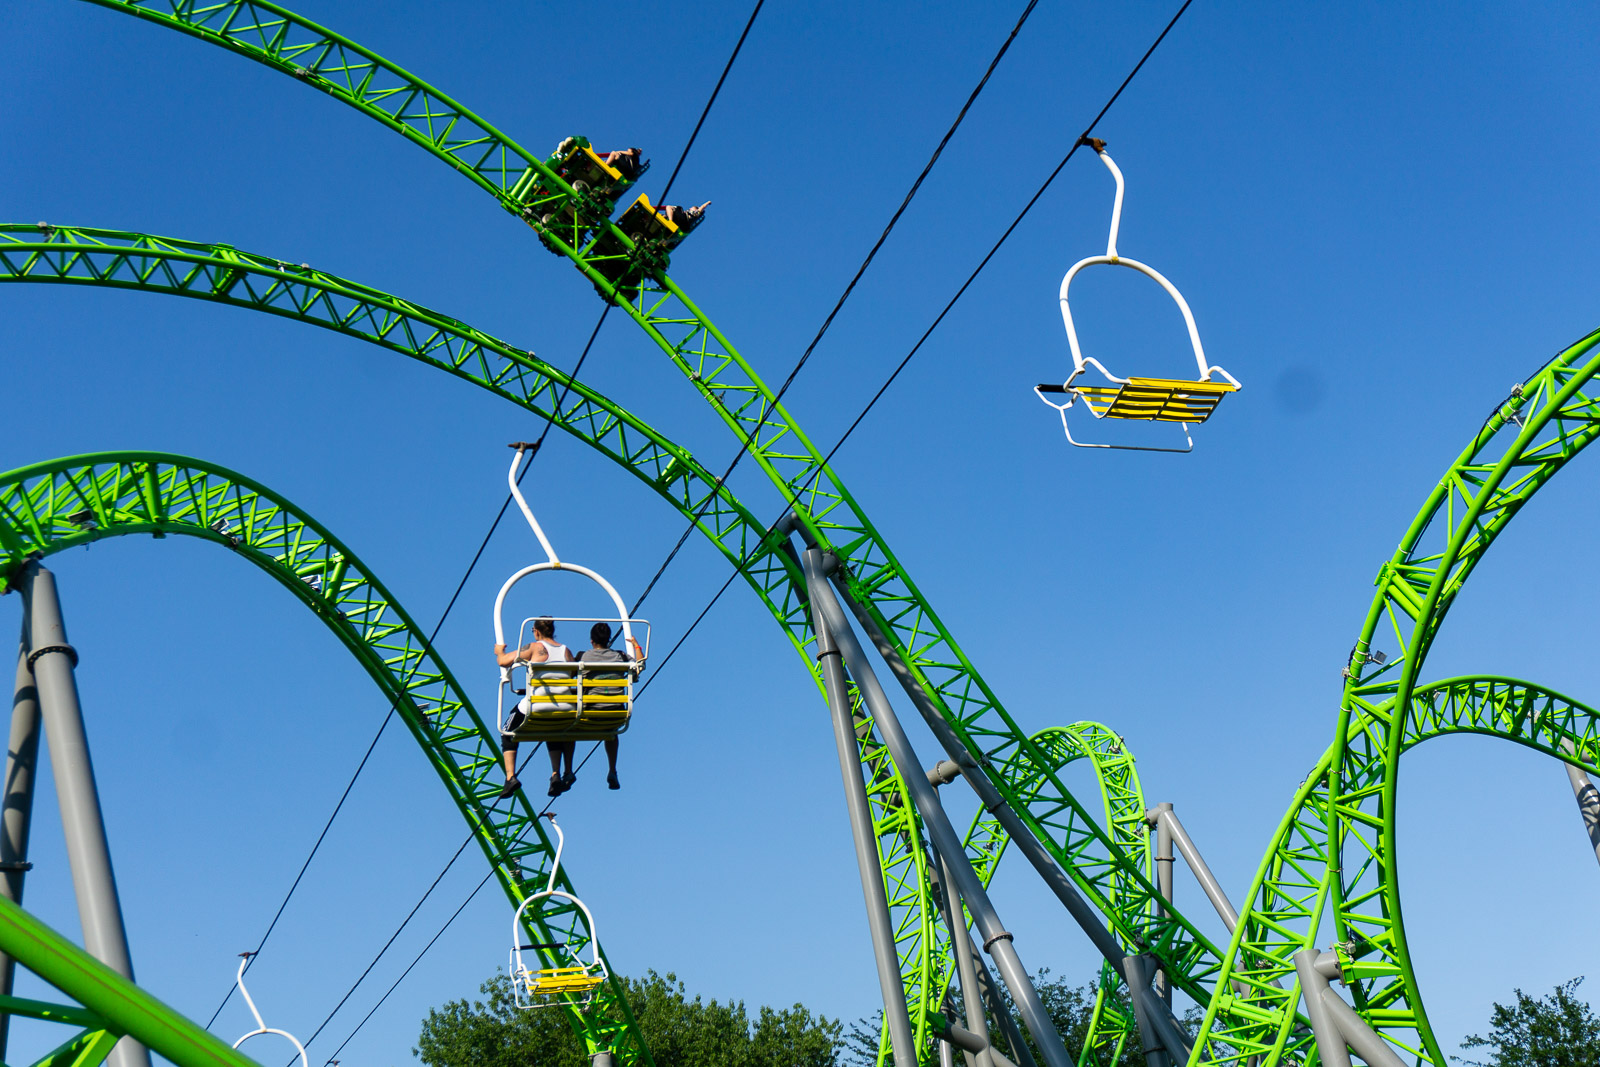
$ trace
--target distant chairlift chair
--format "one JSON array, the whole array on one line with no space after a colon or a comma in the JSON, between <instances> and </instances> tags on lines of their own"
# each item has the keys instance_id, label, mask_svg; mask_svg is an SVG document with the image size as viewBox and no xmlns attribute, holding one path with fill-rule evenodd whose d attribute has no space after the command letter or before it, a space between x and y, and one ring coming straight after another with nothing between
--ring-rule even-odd
<instances>
[{"instance_id":1,"label":"distant chairlift chair","mask_svg":"<svg viewBox=\"0 0 1600 1067\"><path fill-rule=\"evenodd\" d=\"M516 1009L529 1009L570 1004L580 1009L585 1007L609 976L607 965L600 955L598 935L592 913L576 896L555 888L565 838L552 812L544 814L559 838L546 889L530 895L517 908L513 918L509 965ZM565 907L577 909L584 917L590 951L590 962L585 964L567 941L526 943L522 939L524 931L523 918L530 907L539 909L556 900L566 901ZM547 968L531 968L524 960L524 951L542 951L557 959L565 957L566 964Z\"/></svg>"}]
</instances>

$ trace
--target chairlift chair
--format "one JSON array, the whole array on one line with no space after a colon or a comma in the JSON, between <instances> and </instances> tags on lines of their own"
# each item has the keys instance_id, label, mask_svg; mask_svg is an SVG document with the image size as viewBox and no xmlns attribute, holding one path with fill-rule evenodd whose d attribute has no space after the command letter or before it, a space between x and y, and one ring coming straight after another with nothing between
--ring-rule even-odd
<instances>
[{"instance_id":1,"label":"chairlift chair","mask_svg":"<svg viewBox=\"0 0 1600 1067\"><path fill-rule=\"evenodd\" d=\"M583 618L546 616L559 623L591 624L604 621L621 640L624 660L608 662L518 662L500 669L496 723L503 734L519 694L526 694L525 716L511 733L519 741L570 741L611 739L627 728L631 718L635 680L648 655L650 628L648 620L630 618L617 591L601 574L586 567L559 559L516 483L525 455L531 455L532 446L523 441L510 446L517 450L507 476L511 492L548 559L518 570L502 585L494 605L495 643L505 645L504 607L507 596L520 581L534 574L557 571L571 572L589 578L603 589L617 611L615 617ZM520 649L535 620L531 616L521 625L516 647ZM644 633L635 658L636 630ZM506 695L512 695L512 709L506 707ZM516 673L520 670L522 684L518 687ZM589 627L581 627L585 642Z\"/></svg>"},{"instance_id":2,"label":"chairlift chair","mask_svg":"<svg viewBox=\"0 0 1600 1067\"><path fill-rule=\"evenodd\" d=\"M546 888L525 898L514 912L509 967L512 980L514 1006L521 1010L570 1004L580 1009L584 1008L609 976L609 970L599 951L599 941L592 913L579 898L555 887L565 837L553 813L545 813L559 840ZM523 918L529 909L557 899L563 900L583 914L589 940L590 960L586 965L568 942L523 942ZM530 967L524 960L524 951L541 951L549 954L548 958L564 961L562 965L543 968Z\"/></svg>"},{"instance_id":3,"label":"chairlift chair","mask_svg":"<svg viewBox=\"0 0 1600 1067\"><path fill-rule=\"evenodd\" d=\"M1114 177L1116 188L1106 254L1083 259L1072 266L1061 281L1059 301L1074 364L1070 377L1062 384L1041 383L1033 389L1043 402L1058 410L1068 441L1075 446L1165 452L1189 452L1194 447L1189 425L1205 422L1225 395L1238 390L1241 384L1221 367L1208 364L1191 309L1179 291L1167 278L1145 263L1118 255L1117 243L1125 186L1123 175L1098 138L1084 138ZM1117 377L1098 360L1082 354L1067 294L1073 279L1086 267L1102 264L1132 268L1157 282L1176 303L1184 319L1199 375L1197 380L1148 377ZM1074 439L1066 411L1081 402L1094 418L1179 423L1188 444L1182 448L1096 443ZM1092 364L1110 385L1098 385L1078 381ZM1051 396L1066 397L1060 403ZM1214 373L1224 380L1212 381Z\"/></svg>"}]
</instances>

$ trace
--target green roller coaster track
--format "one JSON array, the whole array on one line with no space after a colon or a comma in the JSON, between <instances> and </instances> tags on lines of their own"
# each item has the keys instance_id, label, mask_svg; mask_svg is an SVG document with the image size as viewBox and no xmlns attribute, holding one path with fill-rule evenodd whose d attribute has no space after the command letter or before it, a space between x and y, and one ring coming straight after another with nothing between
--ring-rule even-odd
<instances>
[{"instance_id":1,"label":"green roller coaster track","mask_svg":"<svg viewBox=\"0 0 1600 1067\"><path fill-rule=\"evenodd\" d=\"M263 0L212 4L91 0L228 49L295 78L379 121L445 162L535 229L545 246L569 259L606 299L622 307L710 405L769 479L817 547L838 557L849 594L883 633L966 756L1121 937L1156 957L1175 985L1205 1003L1223 962L1220 951L1176 910L1156 908L1157 891L1050 769L1049 760L1012 719L813 444L739 352L665 273L666 257L659 249L640 248L607 218L603 206L577 194L536 155L439 90L338 34ZM550 198L575 205L577 222L558 231L541 228L545 205L525 203L515 194L529 188L553 190ZM782 541L762 539L742 565L759 565L759 554L778 554ZM625 249L631 265L618 276L616 248ZM778 617L789 630L806 632L807 621Z\"/></svg>"},{"instance_id":2,"label":"green roller coaster track","mask_svg":"<svg viewBox=\"0 0 1600 1067\"><path fill-rule=\"evenodd\" d=\"M1593 335L1562 354L1500 407L1446 478L1379 577L1379 593L1351 659L1337 738L1283 821L1225 953L1208 942L1180 913L1159 907L1142 827L1113 803L1115 767L1096 762L1107 807L1104 829L1059 780L1066 752L1049 731L1030 739L1019 730L915 588L856 503L745 360L668 277L662 249L637 246L605 217L606 206L571 190L536 157L443 94L363 48L270 3L148 3L90 0L206 40L280 70L382 122L445 161L531 225L547 248L566 256L606 299L625 309L732 430L812 539L839 557L848 593L884 634L966 754L1124 942L1156 957L1175 985L1208 1008L1193 1060L1305 1059L1307 1032L1294 1024L1298 991L1290 956L1313 941L1325 910L1332 916L1356 1009L1395 1046L1444 1067L1416 991L1401 920L1393 835L1398 755L1422 737L1459 728L1492 733L1545 749L1497 693L1554 701L1570 726L1594 713L1520 682L1467 679L1441 712L1418 712L1416 694L1446 692L1453 683L1418 689L1417 670L1444 612L1475 562L1510 516L1593 435L1600 418L1580 389L1597 372ZM560 398L568 379L532 357L416 305L317 272L230 249L115 232L10 226L0 229L0 264L6 280L81 282L175 293L239 304L337 329L441 367L541 413L627 467L697 523L756 589L814 671L806 604L783 537L757 521L691 456L592 391L573 383L570 405ZM886 752L863 730L861 748L919 1048L930 1051L929 1023L950 980L919 827ZM619 998L575 1022L594 1048L615 1045L625 1062L648 1062ZM1004 847L1003 830L979 825L968 838L969 853L986 878ZM537 186L546 200L576 205L574 221L558 232L541 228L544 204L523 202L517 194ZM1377 628L1390 621L1399 653L1378 670L1367 670ZM1573 762L1595 763L1591 729L1551 737L1577 746ZM539 857L523 812L518 842ZM1120 1042L1128 1022L1110 1017L1104 1032ZM502 838L480 837L493 862ZM1400 731L1392 722L1397 707L1409 710Z\"/></svg>"}]
</instances>

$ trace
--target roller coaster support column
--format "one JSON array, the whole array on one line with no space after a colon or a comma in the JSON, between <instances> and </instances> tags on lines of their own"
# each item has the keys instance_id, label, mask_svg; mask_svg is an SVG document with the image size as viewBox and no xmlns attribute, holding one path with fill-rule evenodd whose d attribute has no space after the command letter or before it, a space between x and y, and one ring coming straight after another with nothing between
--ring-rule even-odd
<instances>
[{"instance_id":1,"label":"roller coaster support column","mask_svg":"<svg viewBox=\"0 0 1600 1067\"><path fill-rule=\"evenodd\" d=\"M76 653L68 643L53 575L34 560L25 567L22 590L28 616L31 648L28 660L33 669L48 746L87 951L123 977L133 980L133 972L75 680ZM111 1067L151 1067L147 1048L126 1037L115 1046L107 1060Z\"/></svg>"},{"instance_id":2,"label":"roller coaster support column","mask_svg":"<svg viewBox=\"0 0 1600 1067\"><path fill-rule=\"evenodd\" d=\"M1564 764L1591 844L1596 854L1597 860L1600 860L1600 791L1582 768L1568 764Z\"/></svg>"},{"instance_id":3,"label":"roller coaster support column","mask_svg":"<svg viewBox=\"0 0 1600 1067\"><path fill-rule=\"evenodd\" d=\"M1049 1067L1075 1067L1038 996L1012 943L1012 934L1005 929L962 846L962 840L949 821L925 775L917 773L920 763L839 603L825 581L823 553L813 548L804 553L804 566L814 612L820 613L840 651L882 738L903 778L938 853L950 861L950 875L985 944Z\"/></svg>"},{"instance_id":4,"label":"roller coaster support column","mask_svg":"<svg viewBox=\"0 0 1600 1067\"><path fill-rule=\"evenodd\" d=\"M835 573L832 579L851 610L951 760L956 763L986 810L993 813L1009 836L1108 963L1124 978L1124 952L1117 940L1035 836L999 794L928 697L874 619L851 598L843 576ZM1169 1008L1147 986L1137 987L1130 983L1130 995L1150 997L1156 1006L1149 1015L1163 1044L1174 1050L1174 1059L1188 1060L1190 1044ZM1011 979L1002 967L1002 977L1010 988ZM847 665L850 654L846 645Z\"/></svg>"},{"instance_id":5,"label":"roller coaster support column","mask_svg":"<svg viewBox=\"0 0 1600 1067\"><path fill-rule=\"evenodd\" d=\"M0 796L0 897L21 905L25 872L30 868L27 857L40 727L40 714L33 672L28 663L30 647L28 623L24 612L18 659L3 792ZM0 995L12 995L16 960L0 952ZM0 1014L0 1061L4 1061L8 1042L10 1014Z\"/></svg>"},{"instance_id":6,"label":"roller coaster support column","mask_svg":"<svg viewBox=\"0 0 1600 1067\"><path fill-rule=\"evenodd\" d=\"M986 1037L989 1032L977 983L977 977L965 913L953 890L953 883L948 864L940 856L937 863L940 901L955 958L967 1030ZM942 761L926 775L934 790L959 776L959 769L947 761ZM976 1052L963 1052L968 1067L996 1067L993 1056L987 1047Z\"/></svg>"},{"instance_id":7,"label":"roller coaster support column","mask_svg":"<svg viewBox=\"0 0 1600 1067\"><path fill-rule=\"evenodd\" d=\"M1371 1067L1406 1067L1392 1049L1329 985L1329 974L1338 974L1333 953L1320 953L1314 949L1305 949L1295 953L1293 959L1307 1014L1311 1022L1319 1056L1324 1067L1352 1067L1348 1053L1351 1048Z\"/></svg>"},{"instance_id":8,"label":"roller coaster support column","mask_svg":"<svg viewBox=\"0 0 1600 1067\"><path fill-rule=\"evenodd\" d=\"M1165 830L1167 837L1168 872L1162 891L1167 900L1171 901L1171 845L1175 845L1229 932L1233 932L1237 924L1237 913L1175 813L1170 803L1162 803L1146 816L1147 822L1154 825L1159 823ZM1161 838L1158 834L1158 851L1161 847Z\"/></svg>"},{"instance_id":9,"label":"roller coaster support column","mask_svg":"<svg viewBox=\"0 0 1600 1067\"><path fill-rule=\"evenodd\" d=\"M813 628L816 635L818 663L822 673L831 716L849 816L890 1039L894 1067L916 1067L916 1047L905 999L869 803L862 777L855 726L839 649L826 622L817 609L817 591L811 588ZM811 572L807 570L808 586L812 585Z\"/></svg>"},{"instance_id":10,"label":"roller coaster support column","mask_svg":"<svg viewBox=\"0 0 1600 1067\"><path fill-rule=\"evenodd\" d=\"M980 990L991 1016L998 1021L1016 1063L1023 1067L1038 1067L1029 1049L1011 1014L1005 1008L993 984L987 966L978 966L977 973ZM968 934L968 948L972 958L977 959L977 947Z\"/></svg>"},{"instance_id":11,"label":"roller coaster support column","mask_svg":"<svg viewBox=\"0 0 1600 1067\"><path fill-rule=\"evenodd\" d=\"M1156 834L1155 864L1158 890L1166 906L1163 910L1163 915L1170 914L1174 896L1173 873L1173 839L1170 820L1161 818L1163 814L1171 816L1173 807L1172 803L1159 803L1157 807L1153 824ZM1172 1001L1170 981L1164 971L1157 971L1153 983L1154 991L1170 1009ZM1147 824L1151 820L1147 814Z\"/></svg>"}]
</instances>

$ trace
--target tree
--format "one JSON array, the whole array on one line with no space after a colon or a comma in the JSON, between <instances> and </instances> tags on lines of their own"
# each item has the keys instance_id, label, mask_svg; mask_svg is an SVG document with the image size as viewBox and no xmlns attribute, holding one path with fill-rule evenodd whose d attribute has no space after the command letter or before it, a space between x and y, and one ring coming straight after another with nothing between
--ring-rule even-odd
<instances>
[{"instance_id":1,"label":"tree","mask_svg":"<svg viewBox=\"0 0 1600 1067\"><path fill-rule=\"evenodd\" d=\"M707 1063L727 1067L836 1067L842 1026L797 1004L784 1010L762 1007L752 1025L743 1002L704 1002L699 995L690 1000L682 983L671 973L663 977L650 970L643 979L623 979L631 1007L657 1067L701 1067ZM514 1007L510 979L501 972L479 987L487 1000L456 1000L429 1012L413 1052L429 1067L588 1067L589 1059L561 1009L519 1010Z\"/></svg>"},{"instance_id":2,"label":"tree","mask_svg":"<svg viewBox=\"0 0 1600 1067\"><path fill-rule=\"evenodd\" d=\"M1578 999L1573 993L1584 978L1578 977L1555 987L1551 995L1534 998L1515 988L1516 1003L1512 1005L1494 1004L1491 1017L1491 1030L1488 1036L1471 1035L1462 1042L1462 1048L1486 1048L1490 1050L1488 1062L1465 1060L1469 1067L1600 1067L1600 1020L1587 1003Z\"/></svg>"}]
</instances>

